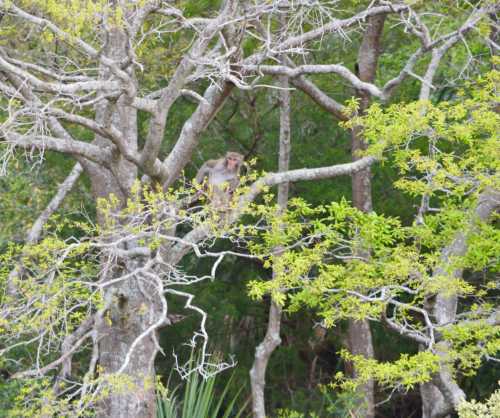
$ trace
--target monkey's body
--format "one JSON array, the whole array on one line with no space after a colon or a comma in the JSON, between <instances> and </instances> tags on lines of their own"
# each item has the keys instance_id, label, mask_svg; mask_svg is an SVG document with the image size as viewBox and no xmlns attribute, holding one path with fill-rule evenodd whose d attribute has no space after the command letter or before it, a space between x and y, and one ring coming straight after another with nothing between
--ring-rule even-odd
<instances>
[{"instance_id":1,"label":"monkey's body","mask_svg":"<svg viewBox=\"0 0 500 418\"><path fill-rule=\"evenodd\" d=\"M227 207L232 194L239 184L239 175L241 166L244 158L241 154L233 152L228 152L225 157L215 160L209 160L204 163L196 175L196 180L200 185L207 177L207 184L211 202L214 207L219 208Z\"/></svg>"}]
</instances>

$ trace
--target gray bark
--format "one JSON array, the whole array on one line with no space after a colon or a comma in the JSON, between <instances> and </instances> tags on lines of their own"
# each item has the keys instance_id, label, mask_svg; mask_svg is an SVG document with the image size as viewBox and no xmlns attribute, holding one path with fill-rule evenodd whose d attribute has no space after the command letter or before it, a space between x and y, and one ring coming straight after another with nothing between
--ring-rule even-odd
<instances>
[{"instance_id":1,"label":"gray bark","mask_svg":"<svg viewBox=\"0 0 500 418\"><path fill-rule=\"evenodd\" d=\"M420 390L422 401L422 418L438 418L446 416L456 410L461 401L465 399L465 394L454 380L445 360L447 349L446 341L441 341L437 353L443 357L443 364L439 372L432 381L421 385ZM433 277L437 279L442 276L448 275L447 271L454 258L464 256L467 251L467 235L474 229L473 224L475 220L486 221L490 218L491 214L500 208L500 193L488 189L479 196L479 200L474 212L470 230L458 232L450 245L443 249L440 264L433 273ZM430 303L431 312L437 325L453 324L456 320L458 297L454 295L437 294ZM451 274L458 278L462 276L463 270L455 269Z\"/></svg>"},{"instance_id":2,"label":"gray bark","mask_svg":"<svg viewBox=\"0 0 500 418\"><path fill-rule=\"evenodd\" d=\"M358 59L359 77L361 81L372 83L375 79L377 64L381 51L380 43L386 15L382 14L370 18L358 53ZM369 320L358 321L350 320L348 324L347 337L347 343L350 351L354 354L370 358L374 358L374 351ZM364 212L372 212L371 168L368 167L357 172L352 175L352 198L354 206ZM371 418L375 416L375 399L374 394L375 386L372 380L361 387L360 392L364 404L361 410L364 417ZM352 154L354 162L359 159L359 152L365 150L367 146L363 138L362 130L355 127L352 131ZM357 95L360 100L359 113L364 113L369 106L370 96L365 90L356 90ZM357 375L356 369L352 374Z\"/></svg>"},{"instance_id":3,"label":"gray bark","mask_svg":"<svg viewBox=\"0 0 500 418\"><path fill-rule=\"evenodd\" d=\"M465 395L461 389L454 381L448 368L444 365L442 370L434 377L433 381L420 386L420 391L422 402L422 418L434 418L445 417L456 408ZM489 12L490 8L486 7L478 10L470 16L457 33L450 37L439 47L432 50L432 56L423 78L419 98L421 100L430 100L435 76L439 67L440 62L449 49L455 45L465 33L471 30L484 14ZM458 300L456 296L448 296L437 294L430 307L435 319L438 324L453 323L456 315ZM459 233L451 244L443 250L442 265L435 270L434 276L442 275L450 256L460 256L466 252L466 238L463 233ZM498 205L498 195L486 193L481 196L479 204L476 210L476 214L481 220L486 220L493 209L490 204L496 200ZM457 270L453 273L458 277L463 273ZM447 349L443 343L443 358Z\"/></svg>"},{"instance_id":4,"label":"gray bark","mask_svg":"<svg viewBox=\"0 0 500 418\"><path fill-rule=\"evenodd\" d=\"M357 321L353 320L349 320L348 325L346 343L351 353L357 355L361 355L367 358L374 358L374 350L369 320L363 320ZM374 392L375 386L372 379L357 390L360 397L361 403L356 409L360 417L374 417L375 411L375 405ZM351 365L348 368L354 378L358 376L356 368Z\"/></svg>"},{"instance_id":5,"label":"gray bark","mask_svg":"<svg viewBox=\"0 0 500 418\"><path fill-rule=\"evenodd\" d=\"M382 35L383 28L386 15L380 15L370 18L358 54L358 60L359 76L360 80L371 83L375 80L378 58L381 52L380 40ZM371 169L369 167L352 175L352 193L353 205L357 208L365 212L372 212L371 179ZM352 153L354 162L361 157L357 154L361 151L365 150L367 146L359 129L355 128L352 132ZM363 114L369 106L370 96L366 91L361 90L357 90L357 96L360 100L359 113Z\"/></svg>"},{"instance_id":6,"label":"gray bark","mask_svg":"<svg viewBox=\"0 0 500 418\"><path fill-rule=\"evenodd\" d=\"M99 355L99 366L104 376L123 371L117 379L124 382L125 389L110 386L110 395L103 399L98 406L97 416L115 418L152 418L156 416L154 359L158 349L152 336L142 338L131 354L129 362L125 370L121 369L132 345L144 331L149 328L160 314L159 301L151 301L145 296L149 293L146 285L140 283L138 279L131 279L106 287L103 291L103 300L109 301L109 307L105 316L96 321L96 326ZM92 190L95 198L106 197L113 193L123 204L133 183L137 178L137 168L120 154L107 163L107 168L85 160L83 165L91 181ZM96 122L103 126L111 126L119 131L126 147L134 153L137 149L137 110L131 106L131 99L123 94L115 103L104 99L96 105ZM125 31L121 29L111 29L107 35L107 42L102 55L119 62L126 59L129 40ZM119 276L134 269L136 265L131 261L120 267L115 267L111 274ZM107 66L101 66L100 78L104 80L114 79L114 75ZM101 147L112 143L107 138L96 135L95 143ZM126 70L129 77L134 80L132 66ZM105 219L98 213L98 220L102 225ZM138 314L144 310L144 306L148 307L147 314Z\"/></svg>"},{"instance_id":7,"label":"gray bark","mask_svg":"<svg viewBox=\"0 0 500 418\"><path fill-rule=\"evenodd\" d=\"M268 363L271 356L274 351L281 343L280 332L282 308L271 298L267 329L264 339L256 348L254 362L250 373L252 396L252 410L254 418L266 418L265 405L265 376ZM289 166L291 147L290 138L290 96L288 81L287 77L280 77L280 84L280 115L279 163L279 172L283 172L288 170ZM283 182L278 185L278 194L277 199L280 210L285 210L287 205L289 192L289 182ZM278 247L274 253L279 254L280 250Z\"/></svg>"},{"instance_id":8,"label":"gray bark","mask_svg":"<svg viewBox=\"0 0 500 418\"><path fill-rule=\"evenodd\" d=\"M254 361L250 374L252 397L252 413L254 418L266 418L265 407L265 398L264 394L265 386L265 376L269 360L273 352L281 344L280 329L282 308L271 299L266 334L262 342L256 347Z\"/></svg>"},{"instance_id":9,"label":"gray bark","mask_svg":"<svg viewBox=\"0 0 500 418\"><path fill-rule=\"evenodd\" d=\"M155 283L133 278L105 288L103 300L111 300L107 314L108 318L99 320L97 324L99 347L99 363L105 374L121 373L119 379L127 380L133 385L125 390L114 390L100 405L97 417L126 418L154 418L156 414L155 376L154 363L159 347L156 337L157 329L161 326L166 307L162 292L155 288ZM183 127L180 137L164 163L159 163L157 156L164 134L168 110L179 95L187 77L193 68L192 60L200 56L208 45L211 37L217 33L228 13L234 12L235 1L228 1L219 16L206 30L181 63L168 87L161 91L145 144L140 155L140 162L145 171L168 185L172 183L189 160L202 132L223 103L232 88L228 85L221 89L214 86L208 88L204 100ZM113 192L123 203L133 183L137 178L137 168L121 154L111 162L109 171L91 163L86 165L96 197L107 196ZM111 125L120 131L126 149L135 154L137 150L137 110L132 106L134 99L124 94L116 103L102 102L97 112L97 121L104 126ZM125 31L117 30L108 34L107 53L114 60L119 62L126 59L128 42ZM120 276L132 272L143 264L143 259L128 259L124 266L111 273ZM165 260L173 265L179 262L183 254L172 251ZM101 77L105 78L114 77L104 65ZM135 83L134 71L129 67L127 76ZM130 241L124 249L131 252L136 244ZM110 140L97 136L96 141L102 144ZM137 86L133 86L133 91L137 91Z\"/></svg>"},{"instance_id":10,"label":"gray bark","mask_svg":"<svg viewBox=\"0 0 500 418\"><path fill-rule=\"evenodd\" d=\"M153 324L149 316L151 311L158 318L159 312L155 305L144 296L144 288L140 288L139 281L127 280L119 286L112 286L106 293L115 300L108 312L108 318L101 321L97 328L99 341L99 363L104 373L109 374L116 373L122 366L132 344L142 333ZM124 383L125 389L111 387L111 394L102 402L98 411L98 417L127 418L131 417L146 418L152 418L156 416L154 360L158 350L154 340L154 336L149 336L140 340L132 354L128 366L118 378ZM145 314L137 314L144 309L146 303L150 311Z\"/></svg>"}]
</instances>

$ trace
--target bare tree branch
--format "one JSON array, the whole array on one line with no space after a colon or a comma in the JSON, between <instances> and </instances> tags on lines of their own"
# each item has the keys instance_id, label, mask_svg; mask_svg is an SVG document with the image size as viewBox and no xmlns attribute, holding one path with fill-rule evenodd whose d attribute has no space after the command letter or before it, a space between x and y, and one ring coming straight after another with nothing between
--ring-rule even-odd
<instances>
[{"instance_id":1,"label":"bare tree branch","mask_svg":"<svg viewBox=\"0 0 500 418\"><path fill-rule=\"evenodd\" d=\"M333 115L339 120L343 121L348 120L345 110L346 110L344 106L333 99L316 86L314 83L304 77L300 76L299 77L290 79L292 85L298 88L308 95L312 100L322 108L327 111Z\"/></svg>"},{"instance_id":2,"label":"bare tree branch","mask_svg":"<svg viewBox=\"0 0 500 418\"><path fill-rule=\"evenodd\" d=\"M271 297L267 327L265 336L261 343L256 347L254 361L250 373L252 393L252 409L254 418L266 418L264 391L265 387L265 378L268 363L273 352L281 343L280 333L282 308L278 302ZM284 172L289 169L291 146L291 111L289 82L287 76L282 76L279 80L280 88L280 129L278 161L279 172ZM278 185L278 207L281 212L285 211L288 203L289 189L289 182L285 182ZM278 258L283 249L278 247L273 250L274 255ZM285 19L282 17L281 25L285 26ZM276 277L276 271L273 271L273 277Z\"/></svg>"},{"instance_id":3,"label":"bare tree branch","mask_svg":"<svg viewBox=\"0 0 500 418\"><path fill-rule=\"evenodd\" d=\"M33 244L39 241L41 236L43 227L51 216L58 210L68 193L72 190L83 171L82 167L78 162L73 168L66 178L59 186L56 193L47 206L38 217L28 232L26 239L26 244Z\"/></svg>"},{"instance_id":4,"label":"bare tree branch","mask_svg":"<svg viewBox=\"0 0 500 418\"><path fill-rule=\"evenodd\" d=\"M104 149L98 146L92 144L79 141L69 141L65 139L57 138L46 135L32 135L26 136L12 132L0 132L0 135L4 136L8 144L27 149L35 148L41 151L47 150L51 150L86 158L106 167L108 161L112 158L112 151L109 149Z\"/></svg>"},{"instance_id":5,"label":"bare tree branch","mask_svg":"<svg viewBox=\"0 0 500 418\"><path fill-rule=\"evenodd\" d=\"M42 376L49 371L57 367L61 364L67 361L67 359L73 355L77 350L88 338L92 337L93 331L89 331L72 344L66 352L65 352L56 360L39 369L28 370L21 372L15 373L11 378L18 379L33 376Z\"/></svg>"},{"instance_id":6,"label":"bare tree branch","mask_svg":"<svg viewBox=\"0 0 500 418\"><path fill-rule=\"evenodd\" d=\"M224 3L221 11L218 17L209 23L203 30L187 54L183 58L177 67L175 72L167 87L161 90L161 94L156 104L156 112L151 121L145 145L141 153L141 162L145 169L151 172L155 169L155 161L157 157L164 134L167 116L172 105L181 94L188 77L196 65L196 60L200 59L203 55L213 37L221 30L226 22L233 16L237 2L236 0L229 0ZM169 171L168 162L167 164L167 172Z\"/></svg>"},{"instance_id":7,"label":"bare tree branch","mask_svg":"<svg viewBox=\"0 0 500 418\"><path fill-rule=\"evenodd\" d=\"M362 81L353 73L343 65L333 64L325 65L315 64L313 65L303 65L293 68L281 65L248 65L243 67L244 70L259 73L274 75L285 75L288 77L294 78L304 74L324 74L333 73L341 76L351 83L352 86L357 89L366 91L373 96L383 99L385 98L383 91L371 83L367 83Z\"/></svg>"},{"instance_id":8,"label":"bare tree branch","mask_svg":"<svg viewBox=\"0 0 500 418\"><path fill-rule=\"evenodd\" d=\"M119 93L121 86L120 82L107 80L101 81L84 81L69 83L44 82L30 73L6 61L0 53L0 69L14 74L29 83L36 89L46 92L58 94L73 94L84 91L93 91L114 92Z\"/></svg>"},{"instance_id":9,"label":"bare tree branch","mask_svg":"<svg viewBox=\"0 0 500 418\"><path fill-rule=\"evenodd\" d=\"M222 87L215 85L210 86L206 91L204 97L204 101L200 102L197 108L183 126L180 136L172 150L164 161L164 169L168 176L164 182L165 187L172 185L189 160L198 142L200 136L214 116L223 104L230 93L233 87L230 83L224 83Z\"/></svg>"}]
</instances>

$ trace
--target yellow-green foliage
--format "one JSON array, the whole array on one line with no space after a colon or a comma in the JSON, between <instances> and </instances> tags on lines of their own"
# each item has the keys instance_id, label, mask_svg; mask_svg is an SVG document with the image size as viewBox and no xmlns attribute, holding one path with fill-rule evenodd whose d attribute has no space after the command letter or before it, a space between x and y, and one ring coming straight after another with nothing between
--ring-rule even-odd
<instances>
[{"instance_id":1,"label":"yellow-green foliage","mask_svg":"<svg viewBox=\"0 0 500 418\"><path fill-rule=\"evenodd\" d=\"M346 127L360 126L370 145L366 153L382 157L387 150L393 151L391 155L404 176L396 182L396 186L415 196L425 193L438 194L445 189L458 199L466 192L477 186L477 182L484 187L498 187L499 179L497 174L500 163L500 114L494 110L499 102L498 89L500 81L500 72L493 70L475 83L467 84L469 95L462 91L458 100L453 102L441 102L436 105L429 102L418 101L406 104L396 104L384 110L380 104L372 104L365 117L356 117L345 123ZM425 181L423 174L432 174L432 182Z\"/></svg>"},{"instance_id":2,"label":"yellow-green foliage","mask_svg":"<svg viewBox=\"0 0 500 418\"><path fill-rule=\"evenodd\" d=\"M305 416L305 414L295 411L287 409L280 409L277 411L278 417L279 418L304 418ZM314 414L311 416L314 417Z\"/></svg>"},{"instance_id":3,"label":"yellow-green foliage","mask_svg":"<svg viewBox=\"0 0 500 418\"><path fill-rule=\"evenodd\" d=\"M356 116L344 125L361 127L370 144L366 152L394 162L401 175L395 186L419 200L426 197L431 207L440 209L424 213L419 221L405 226L400 220L373 213L367 214L354 209L345 200L314 208L295 198L283 214L269 202L254 207L254 215L260 219L261 229L253 231L255 243L250 246L251 251L262 258L265 267L272 270L272 280L249 282L249 294L258 300L268 293L289 312L297 311L303 307L314 308L326 326L333 326L342 319L365 319L380 320L386 314L404 327L424 336L428 330L422 315L429 308L425 301L437 293L467 300L466 313L461 314L467 321L435 327L435 332L445 341L429 344L428 350L411 357L404 355L394 363L380 363L344 353L345 359L354 362L359 375L355 380L343 380L342 387L349 389L373 378L383 385L411 387L428 379L441 366L473 375L486 356L496 356L500 350L499 329L485 322L495 307L486 300L494 298L498 285L488 274L498 271L499 235L498 224L479 221L474 214L480 194L488 189L500 189L498 170L500 158L500 115L494 110L499 101L497 90L500 79L500 73L493 71L470 87L468 94L463 93L458 101L435 104L428 102L416 102L395 105L385 109L379 104L372 105L366 116ZM457 237L457 231L467 241L466 254L443 258L443 249ZM469 272L483 272L484 280L468 281ZM357 100L352 100L348 105L350 115L356 114ZM441 359L434 353L441 350ZM491 221L499 218L493 214Z\"/></svg>"},{"instance_id":4,"label":"yellow-green foliage","mask_svg":"<svg viewBox=\"0 0 500 418\"><path fill-rule=\"evenodd\" d=\"M124 11L120 6L113 7L109 1L105 0L68 0L64 1L50 0L22 0L17 4L25 10L39 16L48 18L71 36L81 36L99 23L105 14L112 23L120 24ZM45 41L51 42L54 38L54 34L48 31L44 31Z\"/></svg>"},{"instance_id":5,"label":"yellow-green foliage","mask_svg":"<svg viewBox=\"0 0 500 418\"><path fill-rule=\"evenodd\" d=\"M500 389L498 389L483 403L475 401L477 400L466 401L462 402L458 408L458 412L459 418L496 418L500 417ZM500 380L498 383L500 384Z\"/></svg>"},{"instance_id":6,"label":"yellow-green foliage","mask_svg":"<svg viewBox=\"0 0 500 418\"><path fill-rule=\"evenodd\" d=\"M450 343L450 347L447 351L449 360L457 363L464 374L473 375L479 367L481 363L481 359L487 356L496 357L500 351L500 326L488 324L485 320L479 320L476 322L468 322L461 324L454 325L443 330L443 335L446 341Z\"/></svg>"},{"instance_id":7,"label":"yellow-green foliage","mask_svg":"<svg viewBox=\"0 0 500 418\"><path fill-rule=\"evenodd\" d=\"M412 356L404 354L397 360L393 362L379 362L374 359L370 359L360 355L353 355L343 349L340 354L343 359L353 363L358 375L355 380L350 379L346 379L342 371L336 374L334 383L332 383L332 387L339 387L348 391L354 391L359 386L371 380L375 380L381 385L385 387L401 387L408 390L414 388L417 384L430 381L433 374L437 372L440 368L440 360L438 356L430 352L420 352Z\"/></svg>"},{"instance_id":8,"label":"yellow-green foliage","mask_svg":"<svg viewBox=\"0 0 500 418\"><path fill-rule=\"evenodd\" d=\"M16 290L15 294L6 294L1 301L3 306L15 315L15 320L7 321L0 329L0 335L10 334L19 336L35 335L50 329L57 335L64 335L72 331L87 314L87 310L99 302L99 295L87 285L86 281L91 282L95 280L96 268L94 262L84 257L89 248L88 242L69 244L62 240L49 236L36 245L17 248L16 252L11 250L1 255L6 268L2 272L2 285L6 285L9 272L15 265L16 254L19 254L23 269L23 276L17 276L11 283ZM74 309L74 305L80 305L82 309ZM20 308L27 305L27 309Z\"/></svg>"},{"instance_id":9,"label":"yellow-green foliage","mask_svg":"<svg viewBox=\"0 0 500 418\"><path fill-rule=\"evenodd\" d=\"M228 219L229 210L238 210L243 214L252 212L253 208L244 203L240 203L240 197L249 191L247 183L254 180L258 174L251 173L241 179L241 185L233 193L231 201L227 202L227 206L222 208L211 204L212 190L205 190L203 185L186 183L182 186L164 191L159 187L152 188L137 181L132 187L129 197L125 203L119 201L116 196L111 195L106 199L99 199L97 209L104 222L98 229L101 240L114 239L119 235L129 234L136 237L140 245L155 249L162 243L166 244L173 229L182 225L191 228L201 228L207 230L212 238L217 238L225 236L238 236L243 239L253 227L240 224L229 224Z\"/></svg>"}]
</instances>

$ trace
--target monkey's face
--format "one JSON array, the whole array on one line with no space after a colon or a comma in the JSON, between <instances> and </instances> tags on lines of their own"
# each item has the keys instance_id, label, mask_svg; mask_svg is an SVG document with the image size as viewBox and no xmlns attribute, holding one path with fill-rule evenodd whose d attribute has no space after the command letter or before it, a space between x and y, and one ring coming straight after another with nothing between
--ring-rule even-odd
<instances>
[{"instance_id":1,"label":"monkey's face","mask_svg":"<svg viewBox=\"0 0 500 418\"><path fill-rule=\"evenodd\" d=\"M227 168L230 170L234 171L237 167L239 164L239 159L234 157L228 157L226 160Z\"/></svg>"},{"instance_id":2,"label":"monkey's face","mask_svg":"<svg viewBox=\"0 0 500 418\"><path fill-rule=\"evenodd\" d=\"M226 168L231 171L236 171L239 167L241 164L242 160L242 156L236 153L228 153L226 156Z\"/></svg>"}]
</instances>

